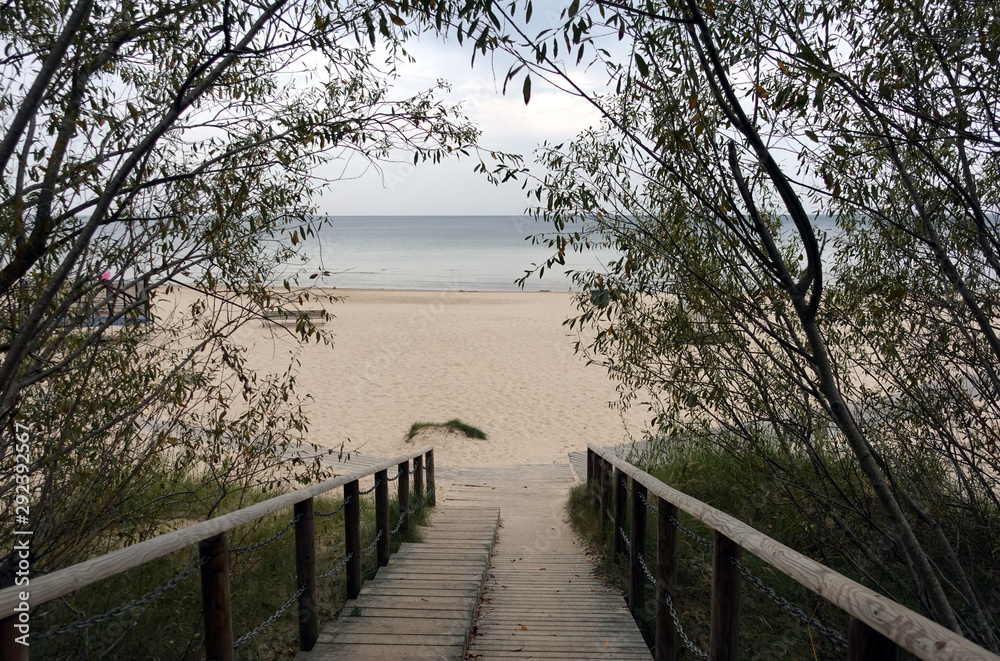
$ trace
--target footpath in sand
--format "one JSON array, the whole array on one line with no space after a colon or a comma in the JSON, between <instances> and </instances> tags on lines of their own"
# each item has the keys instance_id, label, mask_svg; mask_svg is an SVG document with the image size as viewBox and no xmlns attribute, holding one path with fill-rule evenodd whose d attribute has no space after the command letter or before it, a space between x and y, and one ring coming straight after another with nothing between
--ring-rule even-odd
<instances>
[{"instance_id":1,"label":"footpath in sand","mask_svg":"<svg viewBox=\"0 0 1000 661\"><path fill-rule=\"evenodd\" d=\"M467 468L456 471L452 485L438 502L449 509L464 506L495 506L500 508L501 523L466 659L647 659L652 658L620 593L601 584L593 575L593 568L569 524L566 502L574 479L568 464Z\"/></svg>"}]
</instances>

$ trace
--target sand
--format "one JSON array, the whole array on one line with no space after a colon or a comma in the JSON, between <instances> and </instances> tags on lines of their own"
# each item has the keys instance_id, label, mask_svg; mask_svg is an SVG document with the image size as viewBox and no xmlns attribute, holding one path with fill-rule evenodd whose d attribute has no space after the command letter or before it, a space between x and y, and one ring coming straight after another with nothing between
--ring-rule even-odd
<instances>
[{"instance_id":1,"label":"sand","mask_svg":"<svg viewBox=\"0 0 1000 661\"><path fill-rule=\"evenodd\" d=\"M308 440L325 447L349 449L387 457L403 453L416 444L435 443L437 463L454 467L565 462L568 451L585 449L588 440L610 445L628 440L627 429L639 436L648 414L643 410L630 411L624 418L607 404L618 400L614 385L600 366L590 365L572 351L577 334L561 324L574 311L571 294L551 292L456 292L336 290L345 299L329 308L336 317L322 327L332 335L333 346L312 343L299 350L298 389L313 396L307 407L310 423ZM295 344L281 325L252 323L235 336L247 348L250 363L261 370L276 370L286 364ZM404 438L413 421L444 422L456 417L487 432L486 441L438 431L421 434L411 443Z\"/></svg>"}]
</instances>

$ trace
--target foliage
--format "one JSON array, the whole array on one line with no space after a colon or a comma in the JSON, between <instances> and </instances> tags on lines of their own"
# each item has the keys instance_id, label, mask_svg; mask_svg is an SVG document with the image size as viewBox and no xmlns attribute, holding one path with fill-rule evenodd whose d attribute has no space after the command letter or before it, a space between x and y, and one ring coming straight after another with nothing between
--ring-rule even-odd
<instances>
[{"instance_id":1,"label":"foliage","mask_svg":"<svg viewBox=\"0 0 1000 661\"><path fill-rule=\"evenodd\" d=\"M999 602L974 569L996 564L1000 451L997 439L1000 347L994 326L998 299L997 167L1000 18L989 3L853 0L837 3L674 0L636 4L597 0L571 3L555 25L529 37L530 3L497 4L483 0L457 23L480 48L503 47L521 56L507 80L523 73L555 79L601 108L606 121L570 143L544 147L540 157L550 172L533 192L541 215L552 223L550 269L570 251L609 245L623 255L603 272L577 273L580 314L569 324L590 329L579 348L610 371L620 384L623 405L645 402L667 444L694 436L722 446L795 499L808 498L818 509L804 509L832 555L846 534L857 554L907 567L908 581L878 578L884 590L995 651ZM607 69L616 91L601 98L586 95L569 74L559 52Z\"/></svg>"},{"instance_id":2,"label":"foliage","mask_svg":"<svg viewBox=\"0 0 1000 661\"><path fill-rule=\"evenodd\" d=\"M32 572L48 572L156 534L178 509L195 519L209 517L251 487L310 480L322 473L320 462L291 456L308 431L303 395L296 391L296 357L275 374L255 374L233 335L268 310L294 308L310 295L291 291L277 297L271 288L273 267L294 258L297 244L323 224L309 199L326 182L315 167L358 158L375 162L403 149L417 161L468 153L478 134L457 109L434 100L435 90L394 101L387 82L420 20L400 18L388 4L330 0L77 2L0 2L0 313L0 422L8 434L29 429L30 520L17 526L32 530ZM8 537L14 524L14 442L0 444L0 529ZM303 341L326 340L304 317L291 333Z\"/></svg>"},{"instance_id":3,"label":"foliage","mask_svg":"<svg viewBox=\"0 0 1000 661\"><path fill-rule=\"evenodd\" d=\"M435 428L450 429L465 435L466 437L476 439L487 439L486 433L478 428L463 422L458 419L453 419L443 423L415 422L408 431L405 440L412 440L420 430L428 428Z\"/></svg>"}]
</instances>

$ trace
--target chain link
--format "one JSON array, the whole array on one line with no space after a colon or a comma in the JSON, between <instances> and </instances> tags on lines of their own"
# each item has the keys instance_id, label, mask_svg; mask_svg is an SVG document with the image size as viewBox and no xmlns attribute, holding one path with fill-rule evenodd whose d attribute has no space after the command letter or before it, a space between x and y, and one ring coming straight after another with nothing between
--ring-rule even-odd
<instances>
[{"instance_id":1,"label":"chain link","mask_svg":"<svg viewBox=\"0 0 1000 661\"><path fill-rule=\"evenodd\" d=\"M372 542L361 551L361 555L366 555L370 553L375 547L382 536L382 530L379 530Z\"/></svg>"},{"instance_id":2,"label":"chain link","mask_svg":"<svg viewBox=\"0 0 1000 661\"><path fill-rule=\"evenodd\" d=\"M341 562L330 570L321 575L317 577L317 581L321 581L326 579L333 575L343 568L349 560L353 557L353 553L349 553Z\"/></svg>"},{"instance_id":3,"label":"chain link","mask_svg":"<svg viewBox=\"0 0 1000 661\"><path fill-rule=\"evenodd\" d=\"M774 589L764 584L760 578L756 576L737 558L731 557L730 562L738 567L743 575L761 592L770 598L775 604L808 626L816 630L837 645L847 648L848 640L838 631L827 626L819 620L809 616L800 608L791 604L788 600L778 595Z\"/></svg>"},{"instance_id":4,"label":"chain link","mask_svg":"<svg viewBox=\"0 0 1000 661\"><path fill-rule=\"evenodd\" d=\"M54 627L42 633L32 636L32 640L44 640L71 632L80 631L87 629L95 625L125 614L157 598L175 587L189 577L207 562L207 558L199 561L162 585L146 594L136 599L102 614L94 616L88 619Z\"/></svg>"},{"instance_id":5,"label":"chain link","mask_svg":"<svg viewBox=\"0 0 1000 661\"><path fill-rule=\"evenodd\" d=\"M288 532L297 522L301 520L301 514L297 514L291 522L280 531L268 539L249 545L238 547L233 547L228 550L232 554L237 554L250 552L266 546L274 542Z\"/></svg>"},{"instance_id":6,"label":"chain link","mask_svg":"<svg viewBox=\"0 0 1000 661\"><path fill-rule=\"evenodd\" d=\"M390 535L395 535L401 528L403 524L405 516L401 513L398 521L396 526L390 531Z\"/></svg>"},{"instance_id":7,"label":"chain link","mask_svg":"<svg viewBox=\"0 0 1000 661\"><path fill-rule=\"evenodd\" d=\"M712 541L697 534L683 525L673 516L667 515L668 520L672 522L681 532L699 544L708 548L712 548L713 544Z\"/></svg>"},{"instance_id":8,"label":"chain link","mask_svg":"<svg viewBox=\"0 0 1000 661\"><path fill-rule=\"evenodd\" d=\"M270 617L258 626L242 636L233 643L233 648L238 648L275 622L280 617L286 612L305 591L305 586L301 586L293 596Z\"/></svg>"},{"instance_id":9,"label":"chain link","mask_svg":"<svg viewBox=\"0 0 1000 661\"><path fill-rule=\"evenodd\" d=\"M619 526L618 529L622 537L627 549L630 550L631 548L631 543L629 538L623 528Z\"/></svg>"},{"instance_id":10,"label":"chain link","mask_svg":"<svg viewBox=\"0 0 1000 661\"><path fill-rule=\"evenodd\" d=\"M675 628L685 645L694 655L700 658L708 658L709 654L702 651L690 640L679 621L679 617L673 605L669 592L664 589L663 594L674 624ZM647 565L643 554L639 554L638 558L646 577L655 588L656 581Z\"/></svg>"},{"instance_id":11,"label":"chain link","mask_svg":"<svg viewBox=\"0 0 1000 661\"><path fill-rule=\"evenodd\" d=\"M775 590L766 585L760 578L756 576L737 558L731 558L731 562L738 567L743 575L761 592L767 596L777 605L803 623L819 632L838 646L847 647L849 642L840 632L827 626L819 620L809 616L803 610L777 594ZM688 637L681 626L669 594L664 592L667 603L676 628L686 646L699 658L708 658L708 654L698 649ZM680 531L700 545L711 548L713 543L684 526L674 517L667 514L667 519L677 527ZM656 581L648 567L642 554L639 554L639 561L648 580L655 586ZM659 513L658 509L650 504L640 491L639 497L646 508L654 513ZM622 527L617 527L618 531L621 535L627 548L631 550L630 540Z\"/></svg>"},{"instance_id":12,"label":"chain link","mask_svg":"<svg viewBox=\"0 0 1000 661\"><path fill-rule=\"evenodd\" d=\"M645 506L649 510L654 513L658 513L658 509L650 504L646 499L645 495L640 492L639 497L641 501Z\"/></svg>"},{"instance_id":13,"label":"chain link","mask_svg":"<svg viewBox=\"0 0 1000 661\"><path fill-rule=\"evenodd\" d=\"M376 480L372 487L367 490L359 492L359 495L366 495L373 492L378 486L379 486L380 482Z\"/></svg>"},{"instance_id":14,"label":"chain link","mask_svg":"<svg viewBox=\"0 0 1000 661\"><path fill-rule=\"evenodd\" d=\"M336 509L330 512L314 512L315 516L326 517L330 517L334 516L342 511L350 501L350 496L349 496L343 500L343 501Z\"/></svg>"},{"instance_id":15,"label":"chain link","mask_svg":"<svg viewBox=\"0 0 1000 661\"><path fill-rule=\"evenodd\" d=\"M392 482L394 482L398 480L399 476L398 472L394 477L387 477L387 481Z\"/></svg>"}]
</instances>

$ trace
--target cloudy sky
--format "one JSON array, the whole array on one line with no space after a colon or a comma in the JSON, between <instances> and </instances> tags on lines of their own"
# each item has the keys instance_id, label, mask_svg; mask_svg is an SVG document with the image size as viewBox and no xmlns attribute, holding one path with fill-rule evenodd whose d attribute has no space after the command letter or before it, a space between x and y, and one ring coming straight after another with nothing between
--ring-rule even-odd
<instances>
[{"instance_id":1,"label":"cloudy sky","mask_svg":"<svg viewBox=\"0 0 1000 661\"><path fill-rule=\"evenodd\" d=\"M463 102L466 113L482 130L480 145L487 150L498 150L523 154L526 164L533 165L533 152L543 140L555 143L574 137L580 130L599 124L599 114L588 103L549 86L533 76L531 103L524 105L521 90L523 74L509 84L506 96L501 94L503 78L508 68L508 61L491 62L478 58L474 67L470 65L471 50L454 42L445 43L426 35L418 42L410 42L407 47L417 60L414 64L401 64L394 98L432 87L439 78L449 81L453 91L446 99ZM502 215L523 213L529 203L519 181L497 187L489 184L484 175L472 171L478 160L472 158L412 166L412 157L384 165L381 172L371 169L361 174L359 166L353 169L351 178L334 183L319 201L321 213L334 215ZM573 73L574 79L592 89L602 88L607 80L596 72L579 71Z\"/></svg>"}]
</instances>

